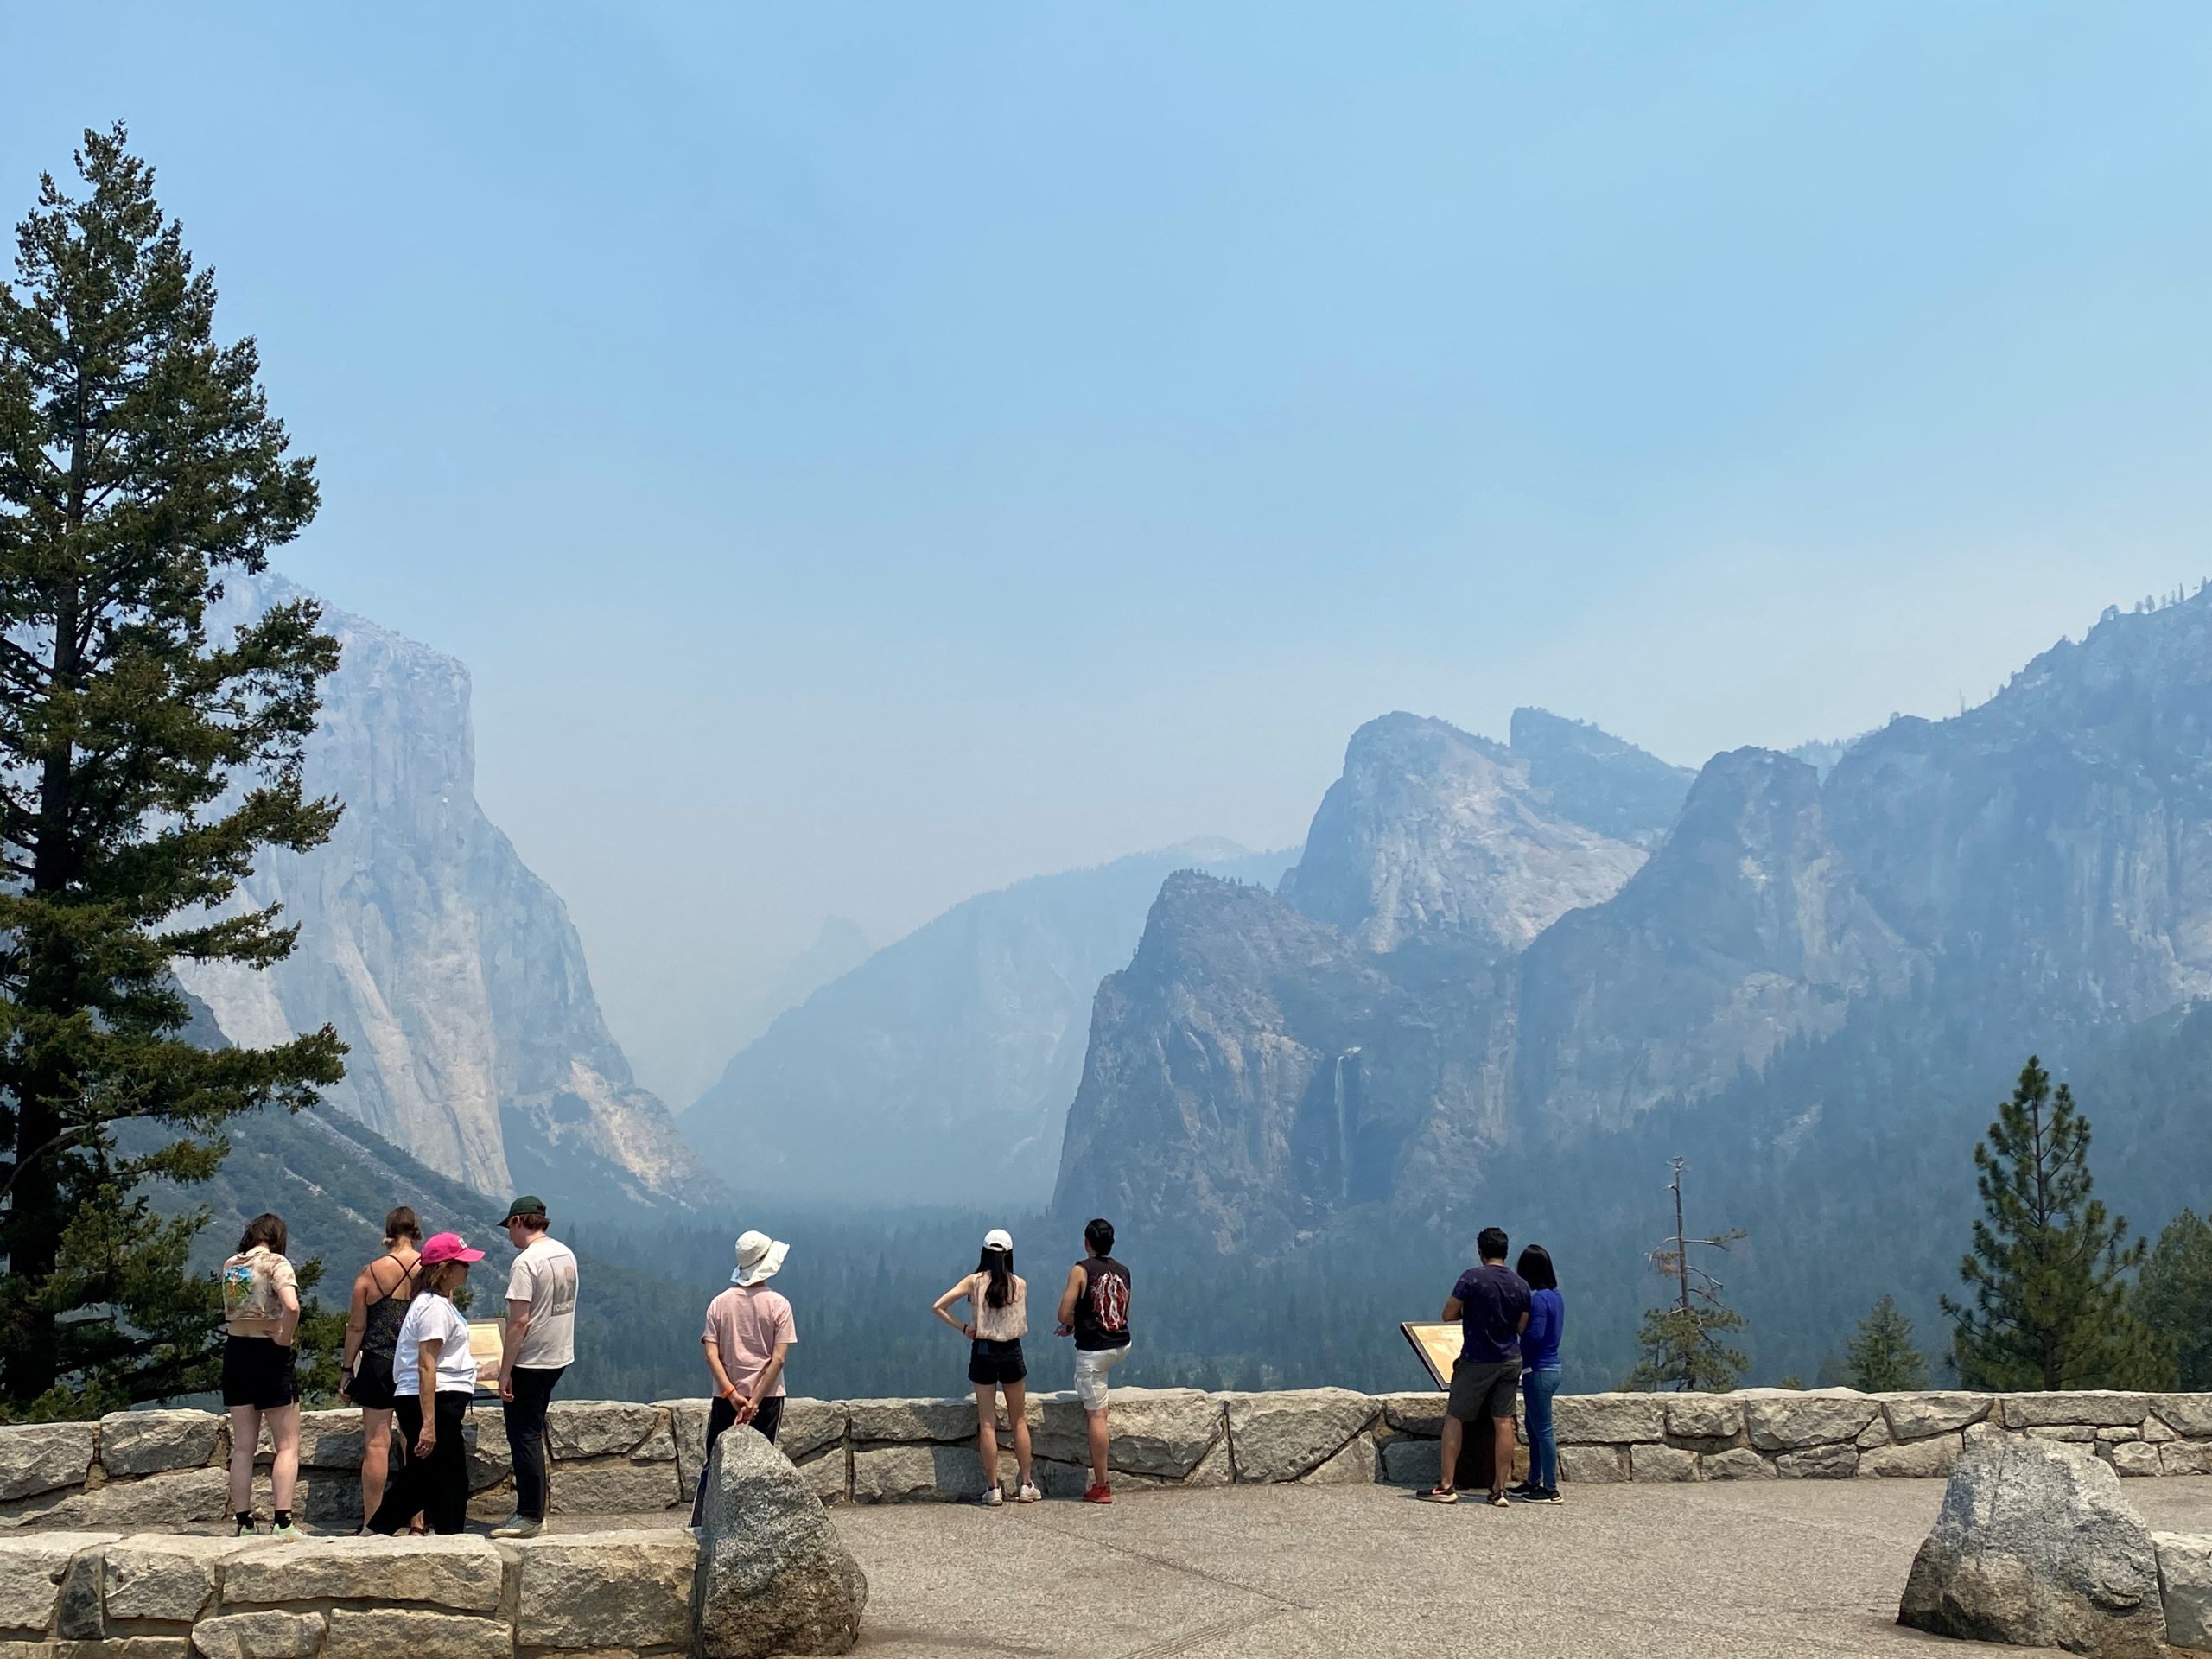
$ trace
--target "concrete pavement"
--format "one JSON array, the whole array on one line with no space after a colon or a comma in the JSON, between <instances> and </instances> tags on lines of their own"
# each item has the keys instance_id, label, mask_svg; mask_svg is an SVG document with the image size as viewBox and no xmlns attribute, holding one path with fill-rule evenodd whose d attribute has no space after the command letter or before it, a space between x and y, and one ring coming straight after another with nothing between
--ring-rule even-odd
<instances>
[{"instance_id":1,"label":"concrete pavement","mask_svg":"<svg viewBox=\"0 0 2212 1659\"><path fill-rule=\"evenodd\" d=\"M1897 1629L1892 1622L1908 1567L1941 1502L1943 1482L1859 1480L1578 1487L1561 1507L1427 1506L1394 1487L1258 1486L1123 1494L1108 1509L1061 1501L1000 1510L934 1504L836 1509L836 1525L868 1573L872 1591L859 1652L871 1659L959 1653L1056 1659L1287 1659L1340 1655L1501 1659L1754 1659L2026 1651L1948 1642ZM2212 1532L2212 1478L2129 1481L2126 1492L2157 1529Z\"/></svg>"}]
</instances>

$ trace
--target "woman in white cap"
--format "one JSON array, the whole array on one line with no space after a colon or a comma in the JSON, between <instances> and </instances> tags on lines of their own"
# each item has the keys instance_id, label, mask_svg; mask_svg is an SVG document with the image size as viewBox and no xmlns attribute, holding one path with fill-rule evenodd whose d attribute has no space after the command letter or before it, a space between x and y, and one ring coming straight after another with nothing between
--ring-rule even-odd
<instances>
[{"instance_id":1,"label":"woman in white cap","mask_svg":"<svg viewBox=\"0 0 2212 1659\"><path fill-rule=\"evenodd\" d=\"M748 1230L736 1240L736 1264L730 1287L717 1294L707 1309L702 1343L715 1390L708 1421L704 1453L709 1468L715 1443L729 1427L747 1423L772 1444L778 1433L785 1394L784 1374L789 1350L797 1338L790 1301L766 1284L783 1266L790 1246L758 1230ZM707 1486L703 1471L695 1499L693 1524L699 1524Z\"/></svg>"},{"instance_id":2,"label":"woman in white cap","mask_svg":"<svg viewBox=\"0 0 2212 1659\"><path fill-rule=\"evenodd\" d=\"M1031 1440L1026 1418L1026 1365L1020 1339L1027 1329L1025 1281L1013 1273L1013 1242L1008 1232L995 1228L987 1234L976 1271L949 1289L932 1306L937 1317L969 1338L971 1345L968 1377L975 1388L978 1414L977 1449L987 1484L982 1502L997 1507L1004 1502L999 1472L996 1415L998 1393L1004 1391L1019 1475L1016 1502L1034 1502L1042 1496L1033 1479ZM970 1304L971 1319L964 1322L953 1317L950 1307L964 1299Z\"/></svg>"}]
</instances>

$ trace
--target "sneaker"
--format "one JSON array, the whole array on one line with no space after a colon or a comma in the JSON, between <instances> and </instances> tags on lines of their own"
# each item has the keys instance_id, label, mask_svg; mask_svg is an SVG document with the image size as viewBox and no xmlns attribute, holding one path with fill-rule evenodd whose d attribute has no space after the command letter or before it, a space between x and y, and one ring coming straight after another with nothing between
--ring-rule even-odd
<instances>
[{"instance_id":1,"label":"sneaker","mask_svg":"<svg viewBox=\"0 0 2212 1659\"><path fill-rule=\"evenodd\" d=\"M1459 1501L1459 1495L1453 1488L1440 1486L1422 1492L1421 1496L1423 1500L1443 1504L1455 1504Z\"/></svg>"},{"instance_id":2,"label":"sneaker","mask_svg":"<svg viewBox=\"0 0 2212 1659\"><path fill-rule=\"evenodd\" d=\"M995 1483L983 1492L981 1501L985 1507L999 1507L1002 1505L1004 1499L1001 1487Z\"/></svg>"},{"instance_id":3,"label":"sneaker","mask_svg":"<svg viewBox=\"0 0 2212 1659\"><path fill-rule=\"evenodd\" d=\"M251 1519L237 1522L235 1536L254 1535L257 1532L257 1525Z\"/></svg>"},{"instance_id":4,"label":"sneaker","mask_svg":"<svg viewBox=\"0 0 2212 1659\"><path fill-rule=\"evenodd\" d=\"M1510 1501L1503 1491L1491 1492L1486 1500L1490 1507L1506 1509L1510 1508Z\"/></svg>"},{"instance_id":5,"label":"sneaker","mask_svg":"<svg viewBox=\"0 0 2212 1659\"><path fill-rule=\"evenodd\" d=\"M1083 1495L1083 1502L1101 1504L1109 1504L1114 1501L1109 1484L1100 1483L1090 1485Z\"/></svg>"},{"instance_id":6,"label":"sneaker","mask_svg":"<svg viewBox=\"0 0 2212 1659\"><path fill-rule=\"evenodd\" d=\"M526 1538L538 1535L543 1531L544 1522L542 1518L524 1516L518 1514L491 1531L490 1535L495 1538Z\"/></svg>"},{"instance_id":7,"label":"sneaker","mask_svg":"<svg viewBox=\"0 0 2212 1659\"><path fill-rule=\"evenodd\" d=\"M1537 1488L1529 1501L1548 1504L1560 1504L1563 1503L1563 1498L1558 1488L1554 1486Z\"/></svg>"},{"instance_id":8,"label":"sneaker","mask_svg":"<svg viewBox=\"0 0 2212 1659\"><path fill-rule=\"evenodd\" d=\"M299 1539L304 1535L295 1525L287 1523L274 1526L270 1535L274 1540L289 1541Z\"/></svg>"},{"instance_id":9,"label":"sneaker","mask_svg":"<svg viewBox=\"0 0 2212 1659\"><path fill-rule=\"evenodd\" d=\"M1019 1486L1014 1501L1020 1503L1027 1503L1040 1501L1043 1495L1038 1486L1033 1482L1025 1482Z\"/></svg>"},{"instance_id":10,"label":"sneaker","mask_svg":"<svg viewBox=\"0 0 2212 1659\"><path fill-rule=\"evenodd\" d=\"M1530 1497L1539 1490L1531 1481L1524 1480L1516 1483L1507 1490L1507 1497L1523 1500Z\"/></svg>"}]
</instances>

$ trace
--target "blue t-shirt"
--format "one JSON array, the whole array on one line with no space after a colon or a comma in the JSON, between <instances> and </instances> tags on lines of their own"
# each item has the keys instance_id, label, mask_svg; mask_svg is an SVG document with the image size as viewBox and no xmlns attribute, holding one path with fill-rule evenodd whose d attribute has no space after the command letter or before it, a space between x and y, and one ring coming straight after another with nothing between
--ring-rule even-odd
<instances>
[{"instance_id":1,"label":"blue t-shirt","mask_svg":"<svg viewBox=\"0 0 2212 1659\"><path fill-rule=\"evenodd\" d=\"M1562 1294L1557 1288L1532 1290L1529 1323L1521 1336L1521 1348L1524 1366L1532 1370L1555 1368L1560 1365L1560 1344L1564 1325L1564 1311Z\"/></svg>"},{"instance_id":2,"label":"blue t-shirt","mask_svg":"<svg viewBox=\"0 0 2212 1659\"><path fill-rule=\"evenodd\" d=\"M1492 1263L1469 1269L1462 1274L1451 1294L1463 1304L1463 1357L1478 1363L1501 1363L1520 1359L1519 1331L1521 1319L1529 1311L1532 1293L1526 1282L1505 1266Z\"/></svg>"}]
</instances>

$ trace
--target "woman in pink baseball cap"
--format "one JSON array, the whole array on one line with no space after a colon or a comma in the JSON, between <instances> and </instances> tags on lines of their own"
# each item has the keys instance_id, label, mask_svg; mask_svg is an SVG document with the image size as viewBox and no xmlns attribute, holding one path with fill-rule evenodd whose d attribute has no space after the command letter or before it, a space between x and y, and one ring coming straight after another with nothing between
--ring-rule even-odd
<instances>
[{"instance_id":1,"label":"woman in pink baseball cap","mask_svg":"<svg viewBox=\"0 0 2212 1659\"><path fill-rule=\"evenodd\" d=\"M458 1534L465 1529L468 1485L462 1422L477 1386L476 1365L470 1351L467 1323L450 1300L485 1252L469 1248L460 1236L448 1231L432 1236L420 1249L418 1286L402 1325L393 1357L394 1408L405 1463L387 1484L383 1501L367 1525L372 1533L396 1533L420 1512L435 1534Z\"/></svg>"}]
</instances>

